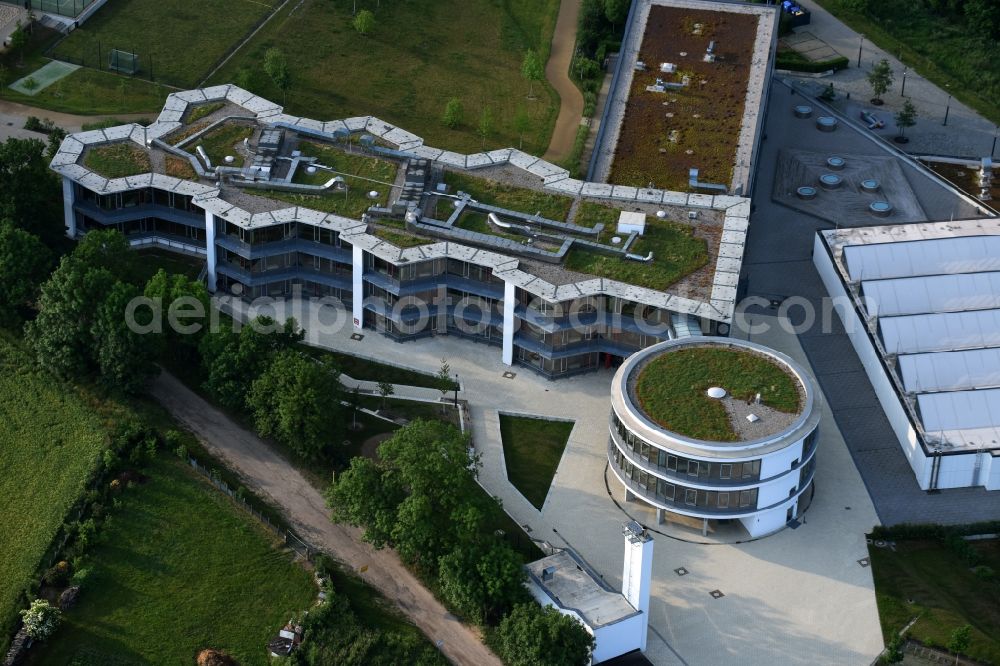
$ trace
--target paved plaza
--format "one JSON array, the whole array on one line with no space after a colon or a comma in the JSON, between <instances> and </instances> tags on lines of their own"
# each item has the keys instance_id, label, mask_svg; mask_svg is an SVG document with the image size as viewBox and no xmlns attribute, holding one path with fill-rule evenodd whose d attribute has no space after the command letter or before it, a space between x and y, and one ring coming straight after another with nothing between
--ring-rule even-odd
<instances>
[{"instance_id":1,"label":"paved plaza","mask_svg":"<svg viewBox=\"0 0 1000 666\"><path fill-rule=\"evenodd\" d=\"M306 324L308 341L327 347L435 373L445 357L462 384L460 398L468 401L476 449L482 456L481 482L534 537L558 546L571 545L612 585L620 588L623 552L622 523L631 515L653 528L656 545L648 657L656 664L869 664L882 648L871 573L857 561L867 557L865 534L878 519L824 400L815 497L800 526L757 541L733 544L703 543L700 532L655 525L654 513L637 503L625 503L622 488L606 472L610 381L612 369L552 382L514 366L515 378L507 379L498 355L484 352L474 343L452 337L435 337L399 344L368 330L361 341L352 339L350 326L321 333L315 323L310 330L308 310L294 315ZM576 423L542 512L536 509L506 480L498 416L500 411L568 418ZM754 336L754 341L773 346L807 367L808 362L795 337L776 328L771 334ZM681 577L673 571L682 567L690 573ZM725 595L716 599L710 593L716 589ZM277 316L286 313L282 302Z\"/></svg>"}]
</instances>

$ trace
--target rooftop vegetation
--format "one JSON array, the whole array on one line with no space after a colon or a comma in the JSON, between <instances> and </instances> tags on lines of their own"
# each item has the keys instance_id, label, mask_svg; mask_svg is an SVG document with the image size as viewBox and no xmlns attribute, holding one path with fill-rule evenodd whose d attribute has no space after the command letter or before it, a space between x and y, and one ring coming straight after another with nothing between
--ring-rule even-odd
<instances>
[{"instance_id":1,"label":"rooftop vegetation","mask_svg":"<svg viewBox=\"0 0 1000 666\"><path fill-rule=\"evenodd\" d=\"M797 381L784 369L765 357L748 350L709 346L670 351L652 359L640 371L635 384L636 400L648 418L670 431L690 438L709 441L737 441L738 437L731 424L723 402L707 397L707 388L720 386L736 399L747 400L759 393L764 404L778 411L793 413L800 409L800 396Z\"/></svg>"},{"instance_id":2,"label":"rooftop vegetation","mask_svg":"<svg viewBox=\"0 0 1000 666\"><path fill-rule=\"evenodd\" d=\"M219 102L203 103L189 106L185 118L185 123L190 124L194 123L219 110L225 107L225 102Z\"/></svg>"},{"instance_id":3,"label":"rooftop vegetation","mask_svg":"<svg viewBox=\"0 0 1000 666\"><path fill-rule=\"evenodd\" d=\"M519 187L462 173L447 171L444 177L445 182L450 186L452 194L462 190L479 202L528 214L540 213L543 217L557 221L565 221L568 215L573 202L572 198Z\"/></svg>"},{"instance_id":4,"label":"rooftop vegetation","mask_svg":"<svg viewBox=\"0 0 1000 666\"><path fill-rule=\"evenodd\" d=\"M240 166L245 162L236 149L236 146L252 136L254 132L254 127L247 124L228 122L215 128L203 135L193 144L188 147L189 152L194 151L197 144L201 145L211 161L213 167L225 164L224 158L231 155L237 158L233 166Z\"/></svg>"},{"instance_id":5,"label":"rooftop vegetation","mask_svg":"<svg viewBox=\"0 0 1000 666\"><path fill-rule=\"evenodd\" d=\"M664 220L652 220L647 222L645 234L631 246L630 253L644 255L652 251L655 259L649 263L628 260L616 255L607 255L576 247L570 249L564 264L567 269L637 285L661 291L707 264L709 259L706 240L694 236L692 227ZM605 243L609 240L607 231L601 237Z\"/></svg>"},{"instance_id":6,"label":"rooftop vegetation","mask_svg":"<svg viewBox=\"0 0 1000 666\"><path fill-rule=\"evenodd\" d=\"M188 180L198 180L198 175L188 160L172 155L165 156L165 174L177 178Z\"/></svg>"},{"instance_id":7,"label":"rooftop vegetation","mask_svg":"<svg viewBox=\"0 0 1000 666\"><path fill-rule=\"evenodd\" d=\"M358 152L347 152L341 148L307 141L302 141L297 145L303 156L316 158L317 162L342 175L358 176L356 187L363 187L364 182L369 182L368 190L375 189L382 190L394 182L399 166L391 161ZM307 174L304 163L299 165L293 182L305 184L322 185L335 175L326 170L319 170L314 174Z\"/></svg>"},{"instance_id":8,"label":"rooftop vegetation","mask_svg":"<svg viewBox=\"0 0 1000 666\"><path fill-rule=\"evenodd\" d=\"M118 143L92 148L86 151L83 162L86 167L109 179L117 178L149 173L152 169L148 152L129 141L123 141Z\"/></svg>"},{"instance_id":9,"label":"rooftop vegetation","mask_svg":"<svg viewBox=\"0 0 1000 666\"><path fill-rule=\"evenodd\" d=\"M634 76L608 182L625 185L688 191L688 169L698 167L701 181L728 185L731 180L742 120L758 18L751 15L673 7L652 6L638 58L649 64L649 69ZM657 78L679 83L685 74L691 79L688 86L663 93L649 92L646 87L654 84ZM716 62L703 62L702 57L712 39L716 44ZM676 74L660 73L658 63L670 62L678 65ZM703 24L701 34L694 34L694 23Z\"/></svg>"}]
</instances>

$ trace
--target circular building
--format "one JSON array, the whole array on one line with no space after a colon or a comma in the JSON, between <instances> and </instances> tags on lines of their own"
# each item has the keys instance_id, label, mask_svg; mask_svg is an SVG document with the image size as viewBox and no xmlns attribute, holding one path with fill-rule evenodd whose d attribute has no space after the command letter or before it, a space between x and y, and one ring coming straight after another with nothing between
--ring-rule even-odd
<instances>
[{"instance_id":1,"label":"circular building","mask_svg":"<svg viewBox=\"0 0 1000 666\"><path fill-rule=\"evenodd\" d=\"M753 538L779 530L803 511L811 496L819 415L812 380L797 364L784 355L755 343L725 338L693 337L656 344L631 355L617 372L612 384L609 453L610 468L625 487L627 499L637 499L656 507L658 521L670 520L707 530L720 522L739 521Z\"/></svg>"}]
</instances>

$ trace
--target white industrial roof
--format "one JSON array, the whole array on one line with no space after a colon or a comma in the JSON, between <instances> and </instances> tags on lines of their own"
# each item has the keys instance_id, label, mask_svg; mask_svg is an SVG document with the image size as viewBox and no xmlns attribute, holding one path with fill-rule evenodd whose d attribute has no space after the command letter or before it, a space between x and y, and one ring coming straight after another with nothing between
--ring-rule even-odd
<instances>
[{"instance_id":1,"label":"white industrial roof","mask_svg":"<svg viewBox=\"0 0 1000 666\"><path fill-rule=\"evenodd\" d=\"M983 235L864 245L848 245L844 247L844 262L848 270L851 281L944 274L968 273L1000 270L1000 237Z\"/></svg>"},{"instance_id":2,"label":"white industrial roof","mask_svg":"<svg viewBox=\"0 0 1000 666\"><path fill-rule=\"evenodd\" d=\"M979 273L965 273L954 275L940 275L863 281L862 295L868 300L867 310L881 317L939 312L954 312L1000 308L1000 271Z\"/></svg>"},{"instance_id":3,"label":"white industrial roof","mask_svg":"<svg viewBox=\"0 0 1000 666\"><path fill-rule=\"evenodd\" d=\"M960 448L1000 448L1000 226L996 220L984 219L849 229L823 233L845 280L858 287L859 305L875 318L882 354L896 357L893 366L903 392L913 397L914 410L928 444L946 450Z\"/></svg>"}]
</instances>

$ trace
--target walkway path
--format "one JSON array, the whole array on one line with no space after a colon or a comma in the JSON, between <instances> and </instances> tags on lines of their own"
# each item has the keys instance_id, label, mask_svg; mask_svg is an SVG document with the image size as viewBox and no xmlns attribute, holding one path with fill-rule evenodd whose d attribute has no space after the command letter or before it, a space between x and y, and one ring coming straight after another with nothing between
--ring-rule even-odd
<instances>
[{"instance_id":1,"label":"walkway path","mask_svg":"<svg viewBox=\"0 0 1000 666\"><path fill-rule=\"evenodd\" d=\"M376 551L362 541L360 530L331 522L322 496L297 470L254 434L242 428L164 371L153 385L152 393L177 419L196 434L210 452L239 474L246 485L267 498L280 509L299 534L357 572L367 582L396 604L402 612L434 642L449 660L456 664L472 666L500 666L501 662L486 648L477 634L450 614L402 564L392 550Z\"/></svg>"},{"instance_id":2,"label":"walkway path","mask_svg":"<svg viewBox=\"0 0 1000 666\"><path fill-rule=\"evenodd\" d=\"M578 19L581 4L581 0L562 0L553 37L550 55L545 71L547 80L558 93L561 101L559 112L548 149L544 155L545 160L555 163L561 162L571 155L582 117L584 102L580 91L570 78L569 73L575 48Z\"/></svg>"},{"instance_id":3,"label":"walkway path","mask_svg":"<svg viewBox=\"0 0 1000 666\"><path fill-rule=\"evenodd\" d=\"M900 93L903 85L902 75L905 65L896 56L881 49L844 24L813 0L801 0L800 4L812 12L811 24L799 30L810 32L850 61L851 66L831 76L815 80L824 85L832 82L839 95L835 106L852 117L857 118L862 107L874 111L888 126L879 133L889 138L897 133L893 120L894 113L900 109L904 100ZM902 148L913 154L934 154L979 157L987 156L991 150L996 126L965 105L949 97L948 92L909 69L905 82L905 92L919 111L917 125L905 132L912 140ZM872 65L884 58L888 60L894 73L894 85L883 98L886 105L876 108L868 103L872 95L866 76ZM860 46L862 67L857 67ZM942 125L947 108L948 125ZM846 99L846 93L850 93L851 99Z\"/></svg>"},{"instance_id":4,"label":"walkway path","mask_svg":"<svg viewBox=\"0 0 1000 666\"><path fill-rule=\"evenodd\" d=\"M117 114L83 115L71 114L52 111L5 100L0 100L0 120L5 126L8 122L19 123L23 126L23 120L30 116L50 119L58 126L70 132L79 132L83 125L109 119L115 119L127 122L133 122L141 120L153 120L158 116L158 112L138 114Z\"/></svg>"}]
</instances>

